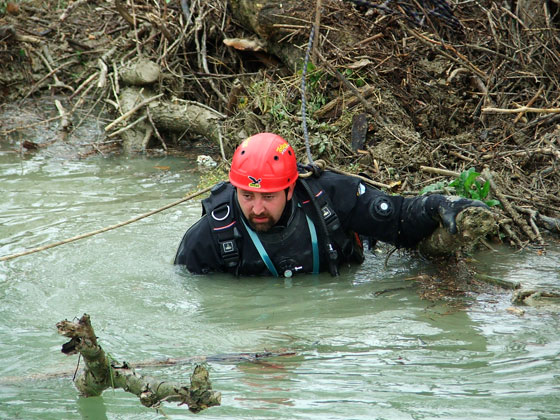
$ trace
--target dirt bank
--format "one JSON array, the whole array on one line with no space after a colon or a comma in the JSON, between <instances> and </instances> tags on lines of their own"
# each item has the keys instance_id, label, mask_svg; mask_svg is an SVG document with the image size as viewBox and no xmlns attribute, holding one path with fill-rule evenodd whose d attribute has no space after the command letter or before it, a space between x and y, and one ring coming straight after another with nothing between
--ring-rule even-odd
<instances>
[{"instance_id":1,"label":"dirt bank","mask_svg":"<svg viewBox=\"0 0 560 420\"><path fill-rule=\"evenodd\" d=\"M195 144L207 144L225 167L237 142L255 132L266 130L280 133L294 144L302 160L306 157L301 105L302 67L312 26L317 29L306 72L306 122L313 159L325 159L330 166L346 172L359 173L392 193L417 194L426 188L453 193L449 183L470 167L486 174L479 181L493 180L487 200L498 199L502 204L494 209L500 220L500 236L515 245L543 244L542 231L558 231L559 201L560 114L558 70L560 66L559 7L557 1L459 2L428 1L375 3L331 0L315 1L168 1L76 1L70 3L58 1L0 2L0 88L4 108L25 106L27 101L53 96L52 119L63 140L76 145L76 156L102 152L120 152L122 143L127 151L173 153L189 150ZM22 143L30 124L5 118L1 128L4 140L29 153L43 144ZM81 123L92 118L100 120L106 132L97 144L82 145L74 134ZM137 64L145 61L151 70Z\"/></svg>"}]
</instances>

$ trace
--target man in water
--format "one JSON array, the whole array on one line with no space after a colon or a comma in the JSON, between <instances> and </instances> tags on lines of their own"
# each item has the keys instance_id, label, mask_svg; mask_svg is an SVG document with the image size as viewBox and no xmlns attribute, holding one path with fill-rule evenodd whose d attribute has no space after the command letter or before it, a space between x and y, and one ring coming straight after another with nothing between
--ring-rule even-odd
<instances>
[{"instance_id":1,"label":"man in water","mask_svg":"<svg viewBox=\"0 0 560 420\"><path fill-rule=\"evenodd\" d=\"M487 207L483 202L435 194L410 198L386 194L364 183L356 177L325 171L299 172L294 150L282 137L271 133L260 133L246 139L234 152L228 183L219 183L212 190L211 196L203 201L203 216L184 235L176 254L175 264L183 265L193 273L227 272L237 275L269 275L290 277L297 273L316 273L327 271L336 276L342 263L361 263L364 259L361 238L390 243L398 247L413 248L441 223L452 233L456 233L455 216L468 206Z\"/></svg>"}]
</instances>

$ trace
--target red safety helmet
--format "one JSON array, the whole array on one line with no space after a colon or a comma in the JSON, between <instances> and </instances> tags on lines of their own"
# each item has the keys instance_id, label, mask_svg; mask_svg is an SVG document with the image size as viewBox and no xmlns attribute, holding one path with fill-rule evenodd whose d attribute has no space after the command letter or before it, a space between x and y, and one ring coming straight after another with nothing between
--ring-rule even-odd
<instances>
[{"instance_id":1,"label":"red safety helmet","mask_svg":"<svg viewBox=\"0 0 560 420\"><path fill-rule=\"evenodd\" d=\"M259 133L248 138L241 143L234 153L231 168L229 172L229 181L235 186L244 190L259 192L274 192L284 190L296 182L298 175L297 164L294 150L282 137L271 133Z\"/></svg>"}]
</instances>

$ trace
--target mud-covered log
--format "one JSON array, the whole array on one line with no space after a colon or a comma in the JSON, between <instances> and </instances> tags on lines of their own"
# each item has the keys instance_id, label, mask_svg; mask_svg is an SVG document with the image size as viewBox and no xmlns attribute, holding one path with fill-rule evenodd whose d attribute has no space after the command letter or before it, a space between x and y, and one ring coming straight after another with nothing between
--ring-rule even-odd
<instances>
[{"instance_id":1,"label":"mud-covered log","mask_svg":"<svg viewBox=\"0 0 560 420\"><path fill-rule=\"evenodd\" d=\"M221 134L220 123L226 116L204 105L191 101L181 101L177 103L163 102L164 101L151 104L150 111L152 118L158 129L180 133L189 132L195 135L204 137L212 141L218 146L221 141Z\"/></svg>"},{"instance_id":2,"label":"mud-covered log","mask_svg":"<svg viewBox=\"0 0 560 420\"><path fill-rule=\"evenodd\" d=\"M69 337L70 341L62 345L62 352L69 355L80 353L84 359L86 366L76 378L75 384L80 393L86 397L101 395L104 390L110 388L121 388L138 396L142 404L149 407L157 406L164 401L179 402L188 405L190 411L195 413L212 406L220 405L221 399L221 394L212 390L208 372L202 365L197 365L191 377L190 386L159 380L138 374L125 363L117 365L115 361L109 358L98 343L88 315L84 314L78 321L62 321L56 324L59 334Z\"/></svg>"},{"instance_id":3,"label":"mud-covered log","mask_svg":"<svg viewBox=\"0 0 560 420\"><path fill-rule=\"evenodd\" d=\"M276 56L289 68L293 71L304 58L304 51L295 47L293 43L281 41L286 35L286 28L297 28L305 25L305 37L308 37L308 27L301 18L307 18L311 24L312 17L303 3L299 1L291 0L280 2L273 0L268 0L256 2L249 0L232 0L229 5L234 17L238 20L248 29L252 31L260 37L266 51Z\"/></svg>"},{"instance_id":4,"label":"mud-covered log","mask_svg":"<svg viewBox=\"0 0 560 420\"><path fill-rule=\"evenodd\" d=\"M143 86L151 84L157 81L161 74L160 66L152 61L147 59L141 59L124 67L119 70L119 75L124 83L137 86Z\"/></svg>"},{"instance_id":5,"label":"mud-covered log","mask_svg":"<svg viewBox=\"0 0 560 420\"><path fill-rule=\"evenodd\" d=\"M468 207L456 216L457 234L451 234L445 227L440 226L427 238L421 241L418 246L418 250L424 255L428 257L440 257L452 255L457 251L461 249L471 249L478 243L480 239L497 231L497 224L492 212L480 207Z\"/></svg>"},{"instance_id":6,"label":"mud-covered log","mask_svg":"<svg viewBox=\"0 0 560 420\"><path fill-rule=\"evenodd\" d=\"M556 290L539 290L523 288L514 292L512 296L512 304L524 306L523 305L558 313L560 310L560 291Z\"/></svg>"},{"instance_id":7,"label":"mud-covered log","mask_svg":"<svg viewBox=\"0 0 560 420\"><path fill-rule=\"evenodd\" d=\"M127 153L144 151L151 136L153 130L146 117L146 113L145 109L139 109L126 120L122 120L122 125L127 126L120 129L119 134L123 141L123 150ZM134 86L130 86L122 89L119 99L121 109L124 115L134 110L138 104L146 100L155 95L147 89L141 88Z\"/></svg>"}]
</instances>

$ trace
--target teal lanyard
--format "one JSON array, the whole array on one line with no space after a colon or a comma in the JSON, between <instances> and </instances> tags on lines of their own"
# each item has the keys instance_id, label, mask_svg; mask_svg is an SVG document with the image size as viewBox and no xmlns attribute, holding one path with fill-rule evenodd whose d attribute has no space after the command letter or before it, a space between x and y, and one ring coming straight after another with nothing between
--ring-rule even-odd
<instances>
[{"instance_id":1,"label":"teal lanyard","mask_svg":"<svg viewBox=\"0 0 560 420\"><path fill-rule=\"evenodd\" d=\"M311 237L313 256L313 274L319 274L319 259L318 242L316 230L314 225L311 219L306 215L306 217Z\"/></svg>"},{"instance_id":2,"label":"teal lanyard","mask_svg":"<svg viewBox=\"0 0 560 420\"><path fill-rule=\"evenodd\" d=\"M273 276L279 277L279 275L263 245L258 236L252 229L248 227L243 218L242 219L243 223L253 242L263 261Z\"/></svg>"},{"instance_id":3,"label":"teal lanyard","mask_svg":"<svg viewBox=\"0 0 560 420\"><path fill-rule=\"evenodd\" d=\"M276 269L256 232L249 228L243 218L241 218L245 228L249 234L252 241L260 255L263 261L273 276L280 277ZM308 225L311 237L313 257L313 274L319 274L319 256L317 235L315 227L311 219L306 215Z\"/></svg>"}]
</instances>

